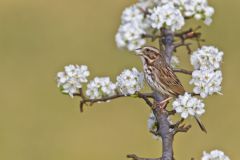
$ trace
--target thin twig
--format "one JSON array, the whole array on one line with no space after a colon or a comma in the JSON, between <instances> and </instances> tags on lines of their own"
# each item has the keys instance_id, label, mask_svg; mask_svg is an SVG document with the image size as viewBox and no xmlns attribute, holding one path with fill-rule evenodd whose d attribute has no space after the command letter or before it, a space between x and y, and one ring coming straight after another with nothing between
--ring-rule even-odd
<instances>
[{"instance_id":1,"label":"thin twig","mask_svg":"<svg viewBox=\"0 0 240 160\"><path fill-rule=\"evenodd\" d=\"M182 40L174 45L174 50L176 53L177 48L182 47L186 47L186 48L188 52L188 54L191 54L192 52L191 48L189 47L193 44L191 43L185 43L185 40L182 39Z\"/></svg>"},{"instance_id":2,"label":"thin twig","mask_svg":"<svg viewBox=\"0 0 240 160\"><path fill-rule=\"evenodd\" d=\"M144 9L145 8L139 7L138 7L141 12L144 13L144 17L145 16L149 14L149 11Z\"/></svg>"},{"instance_id":3,"label":"thin twig","mask_svg":"<svg viewBox=\"0 0 240 160\"><path fill-rule=\"evenodd\" d=\"M176 110L170 110L172 111L167 111L169 116L171 115L175 115L176 114Z\"/></svg>"},{"instance_id":4,"label":"thin twig","mask_svg":"<svg viewBox=\"0 0 240 160\"><path fill-rule=\"evenodd\" d=\"M177 49L179 47L185 46L189 46L193 44L191 43L186 43L183 41L181 41L179 42L174 45L175 49Z\"/></svg>"},{"instance_id":5,"label":"thin twig","mask_svg":"<svg viewBox=\"0 0 240 160\"><path fill-rule=\"evenodd\" d=\"M188 130L193 126L189 125L185 126L186 125L184 125L177 127L174 131L174 136L176 133L183 132L185 133L188 132Z\"/></svg>"},{"instance_id":6,"label":"thin twig","mask_svg":"<svg viewBox=\"0 0 240 160\"><path fill-rule=\"evenodd\" d=\"M161 30L160 29L159 35L160 39L159 37L159 46L160 52L164 52L163 39L163 35L161 34L163 34Z\"/></svg>"},{"instance_id":7,"label":"thin twig","mask_svg":"<svg viewBox=\"0 0 240 160\"><path fill-rule=\"evenodd\" d=\"M192 75L192 71L190 71L183 69L179 69L175 68L177 69L173 69L174 72L186 74L188 75Z\"/></svg>"},{"instance_id":8,"label":"thin twig","mask_svg":"<svg viewBox=\"0 0 240 160\"><path fill-rule=\"evenodd\" d=\"M83 99L85 99L85 96L83 91L81 87L79 90L80 97Z\"/></svg>"},{"instance_id":9,"label":"thin twig","mask_svg":"<svg viewBox=\"0 0 240 160\"><path fill-rule=\"evenodd\" d=\"M198 94L191 92L193 93L189 93L193 96L200 96L200 94Z\"/></svg>"},{"instance_id":10,"label":"thin twig","mask_svg":"<svg viewBox=\"0 0 240 160\"><path fill-rule=\"evenodd\" d=\"M201 32L196 32L202 27L200 26L199 26L194 29L191 28L187 30L180 33L175 33L174 36L178 38L180 38L180 42L179 43L175 45L175 49L181 46L185 46L188 51L189 55L192 52L189 44L184 42L189 39L192 40L196 40L198 47L202 47L201 46L200 42L204 42L206 40L202 39L201 38L201 34L202 36Z\"/></svg>"},{"instance_id":11,"label":"thin twig","mask_svg":"<svg viewBox=\"0 0 240 160\"><path fill-rule=\"evenodd\" d=\"M182 118L174 124L174 126L175 128L180 127L178 126L184 122L184 118Z\"/></svg>"},{"instance_id":12,"label":"thin twig","mask_svg":"<svg viewBox=\"0 0 240 160\"><path fill-rule=\"evenodd\" d=\"M151 133L156 136L160 136L158 132L154 131L150 130L152 131L148 131Z\"/></svg>"},{"instance_id":13,"label":"thin twig","mask_svg":"<svg viewBox=\"0 0 240 160\"><path fill-rule=\"evenodd\" d=\"M89 103L91 105L95 104L93 103L102 102L107 102L107 101L119 98L128 97L134 97L143 99L148 105L148 106L153 107L153 105L151 101L150 102L149 98L153 98L153 97L152 93L141 93L139 92L133 95L129 94L125 95L121 94L113 95L114 96L105 97L97 99L89 99L84 96L83 95L81 91L80 93L77 93L73 95L75 96L79 96L83 99L80 102L80 111L83 112L83 109L84 105Z\"/></svg>"},{"instance_id":14,"label":"thin twig","mask_svg":"<svg viewBox=\"0 0 240 160\"><path fill-rule=\"evenodd\" d=\"M175 33L174 36L184 38L184 39L192 37L190 36L193 35L197 33L201 33L200 32L196 32L200 29L201 29L201 26L198 26L194 29L191 28L189 29L179 33Z\"/></svg>"},{"instance_id":15,"label":"thin twig","mask_svg":"<svg viewBox=\"0 0 240 160\"><path fill-rule=\"evenodd\" d=\"M132 158L134 160L163 160L160 158L143 158L139 157L134 154L131 154L127 155L127 158Z\"/></svg>"},{"instance_id":16,"label":"thin twig","mask_svg":"<svg viewBox=\"0 0 240 160\"><path fill-rule=\"evenodd\" d=\"M179 126L180 125L184 122L184 119L182 118L175 123L176 124L171 124L170 128L175 129L173 130L177 130L177 129Z\"/></svg>"}]
</instances>

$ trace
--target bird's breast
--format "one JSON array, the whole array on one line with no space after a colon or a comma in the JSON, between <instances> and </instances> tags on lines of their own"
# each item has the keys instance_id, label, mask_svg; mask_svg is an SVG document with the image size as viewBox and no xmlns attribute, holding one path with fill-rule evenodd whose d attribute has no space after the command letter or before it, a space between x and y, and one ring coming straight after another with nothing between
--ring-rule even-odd
<instances>
[{"instance_id":1,"label":"bird's breast","mask_svg":"<svg viewBox=\"0 0 240 160\"><path fill-rule=\"evenodd\" d=\"M152 89L153 90L158 92L164 95L168 95L170 94L166 88L160 83L158 79L157 80L153 73L153 69L150 66L144 65L144 72L145 78L148 84Z\"/></svg>"}]
</instances>

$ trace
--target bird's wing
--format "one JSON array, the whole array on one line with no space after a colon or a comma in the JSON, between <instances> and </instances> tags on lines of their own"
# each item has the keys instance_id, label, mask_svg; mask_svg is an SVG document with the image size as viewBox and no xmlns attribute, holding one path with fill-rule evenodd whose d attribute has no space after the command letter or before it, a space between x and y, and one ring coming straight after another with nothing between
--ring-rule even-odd
<instances>
[{"instance_id":1,"label":"bird's wing","mask_svg":"<svg viewBox=\"0 0 240 160\"><path fill-rule=\"evenodd\" d=\"M158 80L165 86L167 86L164 88L168 88L170 93L171 93L176 96L183 94L185 92L184 88L179 80L170 66L166 64L156 63L154 69L156 71L153 71L154 75L156 80Z\"/></svg>"}]
</instances>

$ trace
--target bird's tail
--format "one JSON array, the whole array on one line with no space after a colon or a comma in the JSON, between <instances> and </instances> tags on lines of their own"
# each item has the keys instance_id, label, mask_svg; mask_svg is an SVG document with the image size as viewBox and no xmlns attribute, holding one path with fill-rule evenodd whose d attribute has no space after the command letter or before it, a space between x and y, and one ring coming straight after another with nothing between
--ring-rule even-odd
<instances>
[{"instance_id":1,"label":"bird's tail","mask_svg":"<svg viewBox=\"0 0 240 160\"><path fill-rule=\"evenodd\" d=\"M205 127L201 121L198 116L194 116L199 126L203 132L207 133L207 131Z\"/></svg>"}]
</instances>

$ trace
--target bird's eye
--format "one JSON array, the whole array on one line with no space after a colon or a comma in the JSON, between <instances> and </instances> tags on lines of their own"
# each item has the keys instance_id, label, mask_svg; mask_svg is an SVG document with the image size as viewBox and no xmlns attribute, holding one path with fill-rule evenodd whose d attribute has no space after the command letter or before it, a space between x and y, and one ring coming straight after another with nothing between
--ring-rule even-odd
<instances>
[{"instance_id":1,"label":"bird's eye","mask_svg":"<svg viewBox=\"0 0 240 160\"><path fill-rule=\"evenodd\" d=\"M147 48L146 51L149 52L151 50Z\"/></svg>"},{"instance_id":2,"label":"bird's eye","mask_svg":"<svg viewBox=\"0 0 240 160\"><path fill-rule=\"evenodd\" d=\"M149 54L149 57L152 59L156 58L155 57L155 55L153 54Z\"/></svg>"}]
</instances>

